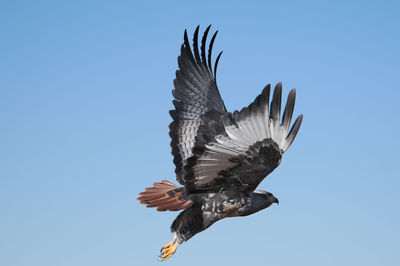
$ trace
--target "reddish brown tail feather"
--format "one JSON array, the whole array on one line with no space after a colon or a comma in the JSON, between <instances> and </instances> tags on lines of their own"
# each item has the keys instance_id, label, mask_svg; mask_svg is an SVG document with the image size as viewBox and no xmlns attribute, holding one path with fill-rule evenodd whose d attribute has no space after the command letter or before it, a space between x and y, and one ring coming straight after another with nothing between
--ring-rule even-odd
<instances>
[{"instance_id":1,"label":"reddish brown tail feather","mask_svg":"<svg viewBox=\"0 0 400 266\"><path fill-rule=\"evenodd\" d=\"M189 199L185 199L182 194L183 188L171 183L166 180L162 181L153 183L153 187L146 188L144 192L139 193L140 197L136 199L138 199L141 204L146 204L146 207L157 207L157 211L165 211L167 210L172 211L176 211L188 208L194 204Z\"/></svg>"}]
</instances>

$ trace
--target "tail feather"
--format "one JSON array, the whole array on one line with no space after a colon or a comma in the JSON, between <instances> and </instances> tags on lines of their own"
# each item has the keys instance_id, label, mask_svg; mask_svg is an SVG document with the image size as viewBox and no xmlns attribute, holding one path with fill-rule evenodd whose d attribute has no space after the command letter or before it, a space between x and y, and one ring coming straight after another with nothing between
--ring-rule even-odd
<instances>
[{"instance_id":1,"label":"tail feather","mask_svg":"<svg viewBox=\"0 0 400 266\"><path fill-rule=\"evenodd\" d=\"M184 188L173 184L165 180L162 181L153 183L153 187L146 188L144 192L139 193L140 197L136 198L140 201L140 204L144 204L148 206L145 207L157 207L157 211L165 211L167 210L172 211L176 211L188 208L193 204L191 200L184 196Z\"/></svg>"}]
</instances>

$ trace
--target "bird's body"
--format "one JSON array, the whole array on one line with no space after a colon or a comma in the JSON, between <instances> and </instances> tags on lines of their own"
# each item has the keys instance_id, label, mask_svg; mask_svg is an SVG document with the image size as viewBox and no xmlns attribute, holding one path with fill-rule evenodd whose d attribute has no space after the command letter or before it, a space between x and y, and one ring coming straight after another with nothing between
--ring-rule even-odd
<instances>
[{"instance_id":1,"label":"bird's body","mask_svg":"<svg viewBox=\"0 0 400 266\"><path fill-rule=\"evenodd\" d=\"M175 90L173 90L175 110L170 111L173 121L170 125L171 146L176 168L176 179L183 186L181 187L164 180L145 190L138 199L149 207L156 207L160 211L168 210L173 211L183 210L173 222L171 229L175 234L173 241L165 245L161 252L162 261L173 255L179 245L210 226L217 221L226 217L247 216L279 202L272 194L266 191L256 190L261 181L279 165L283 154L292 143L300 127L302 116L298 117L289 131L295 100L294 88L289 94L284 112L281 118L281 100L282 88L280 82L276 85L271 103L269 99L270 93L270 85L266 86L261 94L247 107L233 113L227 112L217 87L215 78L217 66L221 53L218 56L213 70L211 63L211 55L216 33L212 36L206 58L206 43L209 26L202 37L200 52L198 45L198 28L194 31L193 54L185 30L184 41L178 61L179 67L174 82Z\"/></svg>"}]
</instances>

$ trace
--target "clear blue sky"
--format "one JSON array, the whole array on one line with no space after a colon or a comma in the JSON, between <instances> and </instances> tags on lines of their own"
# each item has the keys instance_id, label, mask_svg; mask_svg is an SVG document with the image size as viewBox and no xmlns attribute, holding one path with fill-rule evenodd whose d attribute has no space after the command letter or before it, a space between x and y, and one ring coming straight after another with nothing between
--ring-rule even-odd
<instances>
[{"instance_id":1,"label":"clear blue sky","mask_svg":"<svg viewBox=\"0 0 400 266\"><path fill-rule=\"evenodd\" d=\"M157 259L159 248L171 239L169 228L177 213L160 213L137 204L137 193L160 179L175 180L168 133L174 76L185 27L192 33L198 24L220 30L214 49L224 51L218 70L218 84L228 109L232 111L250 103L266 84L282 81L285 97L291 88L297 88L296 114L304 113L303 124L295 142L285 155L281 164L260 186L278 197L281 204L249 217L225 219L181 246L175 256L164 263L172 265L357 265L400 265L399 135L400 59L400 7L397 1L261 1L198 1L141 1L1 1L0 9L0 265L15 266L160 265Z\"/></svg>"}]
</instances>

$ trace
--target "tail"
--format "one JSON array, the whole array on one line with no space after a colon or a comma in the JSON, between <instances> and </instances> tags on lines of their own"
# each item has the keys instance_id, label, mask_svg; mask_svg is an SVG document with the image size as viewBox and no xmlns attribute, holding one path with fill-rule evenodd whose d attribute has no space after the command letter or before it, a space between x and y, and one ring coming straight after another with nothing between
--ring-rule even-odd
<instances>
[{"instance_id":1,"label":"tail","mask_svg":"<svg viewBox=\"0 0 400 266\"><path fill-rule=\"evenodd\" d=\"M139 193L140 197L136 198L140 201L140 204L146 204L146 207L157 207L157 211L164 211L168 210L171 211L176 211L188 208L194 203L184 195L184 188L171 183L165 180L162 181L153 183L153 187L146 188L144 192Z\"/></svg>"}]
</instances>

